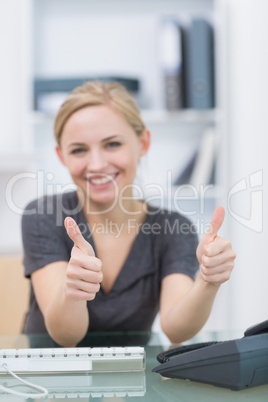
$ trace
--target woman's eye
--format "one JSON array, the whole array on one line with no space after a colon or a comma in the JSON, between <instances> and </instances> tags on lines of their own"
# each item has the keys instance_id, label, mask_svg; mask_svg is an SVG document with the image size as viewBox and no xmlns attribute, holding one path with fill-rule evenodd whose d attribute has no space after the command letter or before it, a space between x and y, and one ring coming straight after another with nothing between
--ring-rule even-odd
<instances>
[{"instance_id":1,"label":"woman's eye","mask_svg":"<svg viewBox=\"0 0 268 402\"><path fill-rule=\"evenodd\" d=\"M84 148L76 148L78 149L73 149L71 152L71 154L78 154L82 153L86 151Z\"/></svg>"},{"instance_id":2,"label":"woman's eye","mask_svg":"<svg viewBox=\"0 0 268 402\"><path fill-rule=\"evenodd\" d=\"M121 143L117 141L114 141L107 143L107 147L109 147L113 148L121 146Z\"/></svg>"}]
</instances>

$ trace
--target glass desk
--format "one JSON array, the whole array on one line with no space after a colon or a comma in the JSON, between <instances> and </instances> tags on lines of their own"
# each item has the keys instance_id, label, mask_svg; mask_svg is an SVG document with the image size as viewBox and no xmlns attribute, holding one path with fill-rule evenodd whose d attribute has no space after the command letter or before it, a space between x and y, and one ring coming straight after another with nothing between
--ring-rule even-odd
<instances>
[{"instance_id":1,"label":"glass desk","mask_svg":"<svg viewBox=\"0 0 268 402\"><path fill-rule=\"evenodd\" d=\"M156 358L157 354L169 348L170 344L162 334L150 333L90 333L78 346L94 347L99 346L144 346L146 351L146 372L125 373L64 374L48 375L23 376L24 379L45 387L49 390L49 396L45 401L111 401L123 402L127 401L138 402L147 401L160 402L164 401L189 402L213 402L268 401L268 385L261 386L241 391L233 391L226 389L184 380L174 379L165 379L156 373L152 373L152 369L159 364ZM0 348L52 348L57 345L46 335L15 335L11 336L0 336ZM202 333L185 343L227 340L240 338L244 334L214 333ZM30 389L20 384L10 376L0 376L0 384L4 383L26 393ZM25 399L11 395L0 393L0 400L13 402L18 401L31 401L34 399Z\"/></svg>"}]
</instances>

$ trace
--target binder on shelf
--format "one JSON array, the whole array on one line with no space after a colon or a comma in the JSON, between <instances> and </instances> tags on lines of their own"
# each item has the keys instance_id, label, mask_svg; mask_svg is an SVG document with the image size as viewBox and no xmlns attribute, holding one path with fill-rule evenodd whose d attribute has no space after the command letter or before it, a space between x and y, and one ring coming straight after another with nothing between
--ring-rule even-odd
<instances>
[{"instance_id":1,"label":"binder on shelf","mask_svg":"<svg viewBox=\"0 0 268 402\"><path fill-rule=\"evenodd\" d=\"M198 149L195 149L193 153L183 169L180 173L178 177L174 182L175 187L176 186L180 186L185 184L189 184L189 183L191 180L192 173L194 169L194 165L195 166L198 153Z\"/></svg>"},{"instance_id":2,"label":"binder on shelf","mask_svg":"<svg viewBox=\"0 0 268 402\"><path fill-rule=\"evenodd\" d=\"M34 96L34 109L53 114L57 111L69 92L70 92L78 86L81 86L84 82L96 80L104 82L109 82L114 81L122 84L131 92L134 97L139 93L140 87L140 81L136 78L114 76L110 76L105 76L78 77L60 78L46 78L36 77L33 84Z\"/></svg>"},{"instance_id":3,"label":"binder on shelf","mask_svg":"<svg viewBox=\"0 0 268 402\"><path fill-rule=\"evenodd\" d=\"M203 134L193 169L190 180L190 184L196 187L200 185L207 185L211 183L214 176L215 165L216 153L216 133L214 127L208 127Z\"/></svg>"},{"instance_id":4,"label":"binder on shelf","mask_svg":"<svg viewBox=\"0 0 268 402\"><path fill-rule=\"evenodd\" d=\"M179 186L186 184L189 184L193 186L198 187L201 185L207 186L206 185L214 183L215 165L216 153L216 135L214 127L209 127L203 132L200 144L194 150L185 166L182 170L177 178L174 182L174 185Z\"/></svg>"},{"instance_id":5,"label":"binder on shelf","mask_svg":"<svg viewBox=\"0 0 268 402\"><path fill-rule=\"evenodd\" d=\"M180 109L184 107L183 90L183 67L182 44L182 37L181 28L179 22L172 18L165 18L161 21L160 32L160 61L164 79L165 105L167 110L171 111Z\"/></svg>"},{"instance_id":6,"label":"binder on shelf","mask_svg":"<svg viewBox=\"0 0 268 402\"><path fill-rule=\"evenodd\" d=\"M184 52L185 64L185 87L186 107L192 109L210 109L215 107L215 95L214 72L214 35L213 28L210 22L202 18L194 18L184 32L183 36L185 53Z\"/></svg>"}]
</instances>

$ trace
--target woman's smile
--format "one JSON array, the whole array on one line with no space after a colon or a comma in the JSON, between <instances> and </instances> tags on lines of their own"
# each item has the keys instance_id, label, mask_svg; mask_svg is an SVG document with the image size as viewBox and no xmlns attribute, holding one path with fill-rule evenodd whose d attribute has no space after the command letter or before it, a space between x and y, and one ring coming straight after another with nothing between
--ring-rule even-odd
<instances>
[{"instance_id":1,"label":"woman's smile","mask_svg":"<svg viewBox=\"0 0 268 402\"><path fill-rule=\"evenodd\" d=\"M118 171L118 173L110 174L89 174L86 178L86 180L92 187L97 188L105 188L109 186L114 184L117 177L118 177L119 173Z\"/></svg>"}]
</instances>

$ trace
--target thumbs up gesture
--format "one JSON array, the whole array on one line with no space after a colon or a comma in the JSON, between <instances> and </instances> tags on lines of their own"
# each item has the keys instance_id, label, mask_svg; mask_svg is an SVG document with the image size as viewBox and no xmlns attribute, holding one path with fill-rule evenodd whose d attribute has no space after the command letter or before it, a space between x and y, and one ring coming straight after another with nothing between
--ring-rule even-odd
<instances>
[{"instance_id":1,"label":"thumbs up gesture","mask_svg":"<svg viewBox=\"0 0 268 402\"><path fill-rule=\"evenodd\" d=\"M232 248L230 241L224 238L218 237L218 232L224 220L225 213L224 208L219 206L215 210L211 220L210 227L206 232L198 245L196 253L200 266L200 274L204 281L218 286L229 279L234 266L234 259L237 257Z\"/></svg>"},{"instance_id":2,"label":"thumbs up gesture","mask_svg":"<svg viewBox=\"0 0 268 402\"><path fill-rule=\"evenodd\" d=\"M93 249L89 243L83 237L77 224L71 217L67 217L64 222L66 230L69 236L74 243L71 253L71 257L67 266L65 282L66 295L74 300L93 300L100 288L100 284L103 278L101 261L96 257Z\"/></svg>"}]
</instances>

